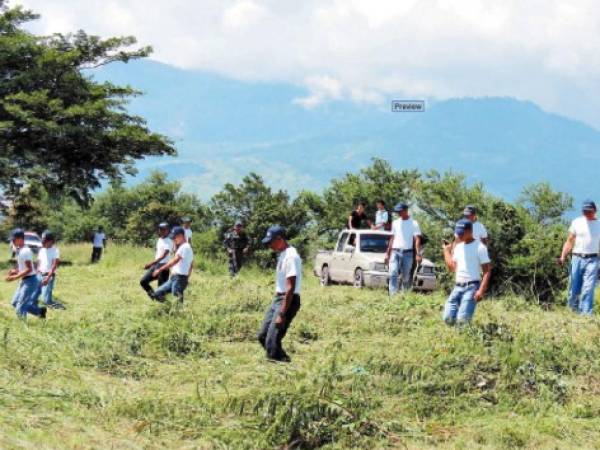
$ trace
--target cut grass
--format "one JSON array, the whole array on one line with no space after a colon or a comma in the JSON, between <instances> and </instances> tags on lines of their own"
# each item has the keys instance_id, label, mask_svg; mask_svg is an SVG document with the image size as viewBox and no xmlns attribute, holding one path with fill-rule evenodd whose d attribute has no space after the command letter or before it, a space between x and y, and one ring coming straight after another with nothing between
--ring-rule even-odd
<instances>
[{"instance_id":1,"label":"cut grass","mask_svg":"<svg viewBox=\"0 0 600 450\"><path fill-rule=\"evenodd\" d=\"M15 284L0 284L0 448L294 448L600 448L600 322L595 318L579 318L560 306L546 312L517 298L484 301L478 308L473 326L463 329L447 328L440 319L444 293L388 298L385 291L338 286L321 288L306 266L301 310L284 343L294 360L291 365L268 364L254 336L273 292L272 274L249 268L237 280L228 279L225 263L198 261L200 270L194 273L184 306L151 303L138 285L143 263L153 255L150 249L110 246L99 265L88 265L88 246L63 246L62 256L73 264L61 267L55 294L68 308L64 311L50 311L46 322L30 317L26 323L17 320L9 302Z\"/></svg>"}]
</instances>

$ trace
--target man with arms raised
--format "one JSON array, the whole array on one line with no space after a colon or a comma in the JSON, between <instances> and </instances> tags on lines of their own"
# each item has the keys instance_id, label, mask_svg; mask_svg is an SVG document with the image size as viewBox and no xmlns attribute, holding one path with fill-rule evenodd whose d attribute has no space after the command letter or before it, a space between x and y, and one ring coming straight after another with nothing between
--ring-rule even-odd
<instances>
[{"instance_id":1,"label":"man with arms raised","mask_svg":"<svg viewBox=\"0 0 600 450\"><path fill-rule=\"evenodd\" d=\"M445 262L450 271L455 272L456 282L455 286L447 300L442 318L448 325L469 323L473 316L477 303L482 300L484 295L488 288L491 275L491 263L486 246L474 238L473 231L473 223L463 218L455 225L455 234L457 238L454 242L445 244L443 248Z\"/></svg>"},{"instance_id":2,"label":"man with arms raised","mask_svg":"<svg viewBox=\"0 0 600 450\"><path fill-rule=\"evenodd\" d=\"M389 264L389 294L392 295L396 294L398 290L398 279L400 273L401 279L402 291L410 290L412 283L412 270L414 253L416 249L416 261L421 262L421 231L418 222L413 219L409 214L407 204L400 202L394 207L394 211L400 216L392 223L392 230L393 235L390 239L385 259L386 264Z\"/></svg>"},{"instance_id":3,"label":"man with arms raised","mask_svg":"<svg viewBox=\"0 0 600 450\"><path fill-rule=\"evenodd\" d=\"M271 226L262 242L274 251L279 253L276 272L276 294L266 313L260 330L258 334L258 340L265 350L269 359L289 363L290 359L282 347L282 340L286 334L289 327L300 308L300 293L302 274L302 261L295 248L289 245L286 239L285 230L282 226Z\"/></svg>"},{"instance_id":4,"label":"man with arms raised","mask_svg":"<svg viewBox=\"0 0 600 450\"><path fill-rule=\"evenodd\" d=\"M591 315L593 310L595 286L598 278L599 262L598 254L600 247L600 223L596 217L596 204L591 200L586 200L582 206L582 216L573 220L569 229L569 234L564 246L559 260L560 264L565 264L568 255L572 250L572 255L568 304L574 312L584 315Z\"/></svg>"}]
</instances>

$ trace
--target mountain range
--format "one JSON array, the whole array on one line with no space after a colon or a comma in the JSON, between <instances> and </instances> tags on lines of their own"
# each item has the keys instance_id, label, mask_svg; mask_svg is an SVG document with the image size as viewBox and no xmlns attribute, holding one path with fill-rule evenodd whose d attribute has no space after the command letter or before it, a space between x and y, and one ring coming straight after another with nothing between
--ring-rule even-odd
<instances>
[{"instance_id":1,"label":"mountain range","mask_svg":"<svg viewBox=\"0 0 600 450\"><path fill-rule=\"evenodd\" d=\"M573 194L577 200L597 196L599 190L598 169L600 162L600 132L584 123L544 111L533 103L505 97L459 98L441 101L428 101L425 112L395 113L391 111L391 100L385 105L362 104L347 100L330 101L307 109L297 100L309 95L304 88L283 83L240 81L205 72L184 70L148 60L125 64L113 64L92 73L96 79L131 85L145 93L131 102L130 110L146 118L151 128L172 138L180 154L176 157L149 158L138 163L138 179L158 168L181 182L184 188L207 199L227 182L237 183L249 171L259 172L272 187L287 189L292 194L302 189L321 190L333 178L368 165L373 157L385 158L396 168L464 172L470 182L482 182L491 193L513 200L525 185L546 180L555 188Z\"/></svg>"}]
</instances>

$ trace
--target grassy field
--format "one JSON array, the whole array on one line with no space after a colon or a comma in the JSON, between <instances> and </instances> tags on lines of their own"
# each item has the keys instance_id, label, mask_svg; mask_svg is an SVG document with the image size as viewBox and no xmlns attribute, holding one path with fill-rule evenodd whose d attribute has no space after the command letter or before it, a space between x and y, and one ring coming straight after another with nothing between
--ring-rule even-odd
<instances>
[{"instance_id":1,"label":"grassy field","mask_svg":"<svg viewBox=\"0 0 600 450\"><path fill-rule=\"evenodd\" d=\"M268 363L254 337L273 290L272 276L250 269L235 281L227 278L225 265L199 261L184 307L149 302L138 285L142 264L152 256L152 250L110 246L100 265L88 265L89 247L64 246L61 254L71 263L61 268L55 295L68 307L64 312L51 310L45 322L32 317L25 323L17 320L9 302L15 284L0 283L0 448L70 449L247 448L552 448L563 449L600 448L600 320L577 318L562 307L547 312L513 297L481 303L472 326L461 330L446 327L440 320L444 294L389 299L384 291L356 290L350 287L321 288L306 268L302 308L285 342L293 361L290 365Z\"/></svg>"}]
</instances>

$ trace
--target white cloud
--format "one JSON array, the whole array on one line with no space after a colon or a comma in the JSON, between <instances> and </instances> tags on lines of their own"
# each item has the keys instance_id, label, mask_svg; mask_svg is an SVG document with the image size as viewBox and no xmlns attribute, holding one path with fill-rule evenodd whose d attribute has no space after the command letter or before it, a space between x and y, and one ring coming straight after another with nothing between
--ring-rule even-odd
<instances>
[{"instance_id":1,"label":"white cloud","mask_svg":"<svg viewBox=\"0 0 600 450\"><path fill-rule=\"evenodd\" d=\"M459 0L304 0L172 0L168 2L153 0L21 0L25 4L44 16L35 29L42 32L67 31L82 28L90 32L105 35L135 34L141 42L155 46L155 59L185 68L207 70L240 79L284 81L306 86L309 94L296 102L308 108L332 99L349 98L358 101L377 102L399 96L437 98L464 96L506 95L534 101L546 109L568 115L600 126L600 100L593 95L600 86L600 3L596 0Z\"/></svg>"}]
</instances>

